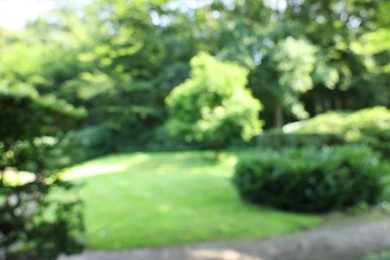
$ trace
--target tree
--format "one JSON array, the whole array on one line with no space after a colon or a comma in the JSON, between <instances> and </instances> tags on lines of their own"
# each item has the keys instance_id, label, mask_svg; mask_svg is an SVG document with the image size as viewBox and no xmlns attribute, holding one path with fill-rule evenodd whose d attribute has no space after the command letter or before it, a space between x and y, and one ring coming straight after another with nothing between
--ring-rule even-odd
<instances>
[{"instance_id":1,"label":"tree","mask_svg":"<svg viewBox=\"0 0 390 260\"><path fill-rule=\"evenodd\" d=\"M390 102L389 101L390 94L389 89L390 79L389 75L390 69L390 18L388 15L388 11L390 8L390 2L382 1L379 5L379 9L376 15L377 19L375 29L371 32L362 35L359 42L357 42L354 46L358 53L370 58L368 69L371 77L377 80L376 81L377 85L382 85L381 88L374 88L375 94L370 96L370 101L374 103L389 106ZM369 89L373 87L370 86L364 86Z\"/></svg>"},{"instance_id":2,"label":"tree","mask_svg":"<svg viewBox=\"0 0 390 260\"><path fill-rule=\"evenodd\" d=\"M0 121L4 123L0 127L0 259L54 259L61 253L69 254L80 251L83 247L79 237L83 230L82 209L80 200L66 192L72 189L74 185L61 179L58 173L60 168L69 165L70 159L63 153L73 145L64 139L66 131L77 126L78 119L82 117L84 112L73 107L65 102L49 96L42 96L32 87L24 83L10 83L3 80L0 84Z\"/></svg>"},{"instance_id":3,"label":"tree","mask_svg":"<svg viewBox=\"0 0 390 260\"><path fill-rule=\"evenodd\" d=\"M296 39L296 35L305 35L305 38L321 52L321 59L328 72L324 71L325 78L327 73L333 71L332 74L336 75L334 84L328 85L323 82L316 82L313 88L304 97L306 105L311 106L311 115L335 109L357 109L378 104L384 104L383 94L387 88L374 72L377 68L371 70L373 59L372 55L363 55L358 52L355 46L362 36L378 30L380 25L385 19L386 8L385 1L375 0L370 1L362 0L347 0L343 1L333 0L316 0L290 1L282 0L285 4L285 8L281 13L279 22L285 29L286 36L293 35ZM321 68L316 68L317 72L321 72Z\"/></svg>"},{"instance_id":4,"label":"tree","mask_svg":"<svg viewBox=\"0 0 390 260\"><path fill-rule=\"evenodd\" d=\"M83 106L89 111L84 131L86 139L96 140L104 146L96 149L104 153L128 149L145 148L143 139L149 139L164 123L168 115L164 100L173 87L182 84L189 75L189 60L202 50L223 61L233 61L249 70L248 87L264 106L260 118L266 122L265 127L279 126L283 123L324 112L330 109L346 109L351 110L380 104L389 106L389 40L388 2L377 0L269 0L265 1L249 0L232 1L224 0L191 1L175 0L93 0L84 6L63 4L58 4L59 8L48 13L31 22L22 31L12 32L4 29L0 30L0 78L15 82L21 81L34 86L40 94L51 94L76 106Z\"/></svg>"},{"instance_id":5,"label":"tree","mask_svg":"<svg viewBox=\"0 0 390 260\"><path fill-rule=\"evenodd\" d=\"M170 19L172 11L159 7L164 6L165 0L105 1L96 0L84 8L82 17L84 24L75 28L83 27L88 39L76 53L75 63L82 65L77 75L60 84L59 95L73 104L85 107L89 112L86 121L87 127L82 131L88 145L93 150L103 153L116 152L122 149L137 147L145 143L140 140L160 126L167 116L164 100L172 87L184 81L188 74L188 61L193 54L183 43L189 42L178 39L178 25L164 26L161 20ZM76 31L70 20L70 15L64 17L57 14L55 20L58 24L53 30L64 28L71 32ZM191 36L187 35L183 38L187 39Z\"/></svg>"},{"instance_id":6,"label":"tree","mask_svg":"<svg viewBox=\"0 0 390 260\"><path fill-rule=\"evenodd\" d=\"M356 51L355 46L360 37L377 28L384 19L385 15L379 16L378 9L382 4L382 11L387 10L383 1L348 0L344 1L332 0L312 0L296 1L280 0L278 1L267 1L273 10L269 26L259 34L260 52L260 61L255 69L251 70L248 87L252 89L255 97L259 98L265 106L262 116L267 122L266 126L271 127L270 121L274 121L273 126L280 126L283 122L282 114L285 120L297 120L308 114L312 116L330 109L355 109L384 103L388 96L382 94L388 92L384 87L383 80L374 73L379 69L373 65L373 55L362 55ZM295 91L293 81L302 82L304 77L306 82L312 81L304 90ZM287 70L283 67L293 63L300 65ZM302 77L294 77L294 71L299 73ZM387 55L380 55L382 60Z\"/></svg>"},{"instance_id":7,"label":"tree","mask_svg":"<svg viewBox=\"0 0 390 260\"><path fill-rule=\"evenodd\" d=\"M166 102L170 116L166 125L169 132L174 136L189 141L193 140L210 144L216 149L218 158L218 153L230 139L237 137L247 140L260 132L262 123L258 118L262 106L259 100L253 98L249 90L245 88L247 81L247 70L233 63L227 62L221 62L206 53L200 53L190 60L191 70L191 77L182 84L174 88L167 98Z\"/></svg>"}]
</instances>

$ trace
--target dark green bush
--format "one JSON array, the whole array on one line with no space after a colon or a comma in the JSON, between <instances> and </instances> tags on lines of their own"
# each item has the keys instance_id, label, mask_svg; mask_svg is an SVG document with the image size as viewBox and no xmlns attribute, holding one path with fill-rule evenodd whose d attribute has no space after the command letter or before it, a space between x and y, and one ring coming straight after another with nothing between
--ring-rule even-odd
<instances>
[{"instance_id":1,"label":"dark green bush","mask_svg":"<svg viewBox=\"0 0 390 260\"><path fill-rule=\"evenodd\" d=\"M284 149L280 151L248 152L242 154L236 167L233 181L243 199L256 204L263 204L285 210L303 212L324 212L349 208L360 203L376 204L381 198L387 178L387 171L385 165L380 163L378 156L367 147L347 145L349 146L337 146L319 149L309 148Z\"/></svg>"},{"instance_id":2,"label":"dark green bush","mask_svg":"<svg viewBox=\"0 0 390 260\"><path fill-rule=\"evenodd\" d=\"M330 112L319 115L309 120L303 121L295 124L292 130L286 130L291 134L318 134L335 135L341 137L346 143L358 143L370 146L373 149L381 153L383 158L388 158L390 155L390 110L384 107L377 107L360 110L352 113L338 112Z\"/></svg>"},{"instance_id":3,"label":"dark green bush","mask_svg":"<svg viewBox=\"0 0 390 260\"><path fill-rule=\"evenodd\" d=\"M78 142L80 149L73 160L78 162L99 156L112 153L138 151L167 151L190 150L196 150L210 148L203 144L194 141L190 143L180 140L169 135L164 127L158 127L147 129L137 130L139 129L130 129L128 132L124 133L117 132L103 125L98 125L73 132L71 137L73 142Z\"/></svg>"},{"instance_id":4,"label":"dark green bush","mask_svg":"<svg viewBox=\"0 0 390 260\"><path fill-rule=\"evenodd\" d=\"M344 143L343 139L340 136L333 134L289 134L281 132L269 132L261 135L257 137L256 144L259 148L264 149L274 149L278 150L287 147L295 147L295 148L311 146L321 148L321 147L335 145Z\"/></svg>"},{"instance_id":5,"label":"dark green bush","mask_svg":"<svg viewBox=\"0 0 390 260\"><path fill-rule=\"evenodd\" d=\"M42 260L55 259L61 254L70 254L82 251L84 245L82 237L84 231L83 218L83 209L81 200L75 191L75 184L63 180L60 175L61 169L73 163L71 156L76 145L70 137L68 140L66 133L80 125L86 112L81 109L77 109L64 101L48 96L40 96L32 86L24 85L0 84L0 148L0 259L38 259ZM62 196L54 196L60 192Z\"/></svg>"},{"instance_id":6,"label":"dark green bush","mask_svg":"<svg viewBox=\"0 0 390 260\"><path fill-rule=\"evenodd\" d=\"M72 133L73 137L79 141L84 153L83 157L86 157L82 159L87 159L114 152L115 150L115 139L112 130L102 124L103 125L97 125L88 127L81 130L76 131Z\"/></svg>"},{"instance_id":7,"label":"dark green bush","mask_svg":"<svg viewBox=\"0 0 390 260\"><path fill-rule=\"evenodd\" d=\"M145 131L139 135L137 139L130 148L138 150L155 151L170 151L189 150L193 150L202 149L204 145L203 146L199 143L194 141L192 142L186 142L180 139L172 137L167 131L166 128L161 126L154 129L150 129L149 131Z\"/></svg>"}]
</instances>

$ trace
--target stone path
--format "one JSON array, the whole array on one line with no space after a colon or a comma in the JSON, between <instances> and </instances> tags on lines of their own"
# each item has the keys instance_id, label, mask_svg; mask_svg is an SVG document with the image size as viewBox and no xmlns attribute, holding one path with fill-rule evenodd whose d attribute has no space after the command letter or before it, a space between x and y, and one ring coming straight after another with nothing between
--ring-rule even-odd
<instances>
[{"instance_id":1,"label":"stone path","mask_svg":"<svg viewBox=\"0 0 390 260\"><path fill-rule=\"evenodd\" d=\"M314 229L293 234L266 239L258 240L222 241L201 243L160 248L148 248L118 251L85 251L83 254L69 257L60 257L60 260L283 260L358 260L368 252L378 251L390 249L390 216L385 217L381 216L367 219L345 219L328 223Z\"/></svg>"}]
</instances>

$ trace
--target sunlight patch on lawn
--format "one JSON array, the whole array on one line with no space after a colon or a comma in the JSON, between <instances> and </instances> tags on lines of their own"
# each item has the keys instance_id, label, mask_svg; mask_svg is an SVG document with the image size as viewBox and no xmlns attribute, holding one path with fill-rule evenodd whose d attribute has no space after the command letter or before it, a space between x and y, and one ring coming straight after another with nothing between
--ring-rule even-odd
<instances>
[{"instance_id":1,"label":"sunlight patch on lawn","mask_svg":"<svg viewBox=\"0 0 390 260\"><path fill-rule=\"evenodd\" d=\"M118 173L122 173L131 167L148 161L150 156L146 154L139 153L134 155L130 156L128 160L118 160L121 162L116 162L112 160L112 157L108 157L104 159L98 163L94 163L95 160L91 162L66 170L64 174L64 179L70 180L75 179L88 177L100 175L114 174Z\"/></svg>"},{"instance_id":2,"label":"sunlight patch on lawn","mask_svg":"<svg viewBox=\"0 0 390 260\"><path fill-rule=\"evenodd\" d=\"M119 172L123 172L126 168L126 164L113 164L111 165L87 165L76 168L66 172L65 176L64 174L64 179L70 180L73 179L88 177L92 176L110 174L114 174Z\"/></svg>"}]
</instances>

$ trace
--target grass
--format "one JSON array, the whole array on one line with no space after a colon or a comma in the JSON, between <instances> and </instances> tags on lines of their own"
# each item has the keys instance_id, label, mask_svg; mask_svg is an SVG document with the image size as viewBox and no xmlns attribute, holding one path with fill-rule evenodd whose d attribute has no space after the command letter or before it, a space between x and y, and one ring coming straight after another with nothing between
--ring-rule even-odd
<instances>
[{"instance_id":1,"label":"grass","mask_svg":"<svg viewBox=\"0 0 390 260\"><path fill-rule=\"evenodd\" d=\"M291 232L314 226L322 221L321 216L287 213L247 204L240 199L230 181L236 161L235 155L231 153L223 153L220 162L216 163L213 152L165 152L161 153L139 153L114 155L93 160L66 171L65 177L85 184L79 192L85 203L86 238L89 248L106 249L118 249L168 245L200 241L257 238Z\"/></svg>"}]
</instances>

